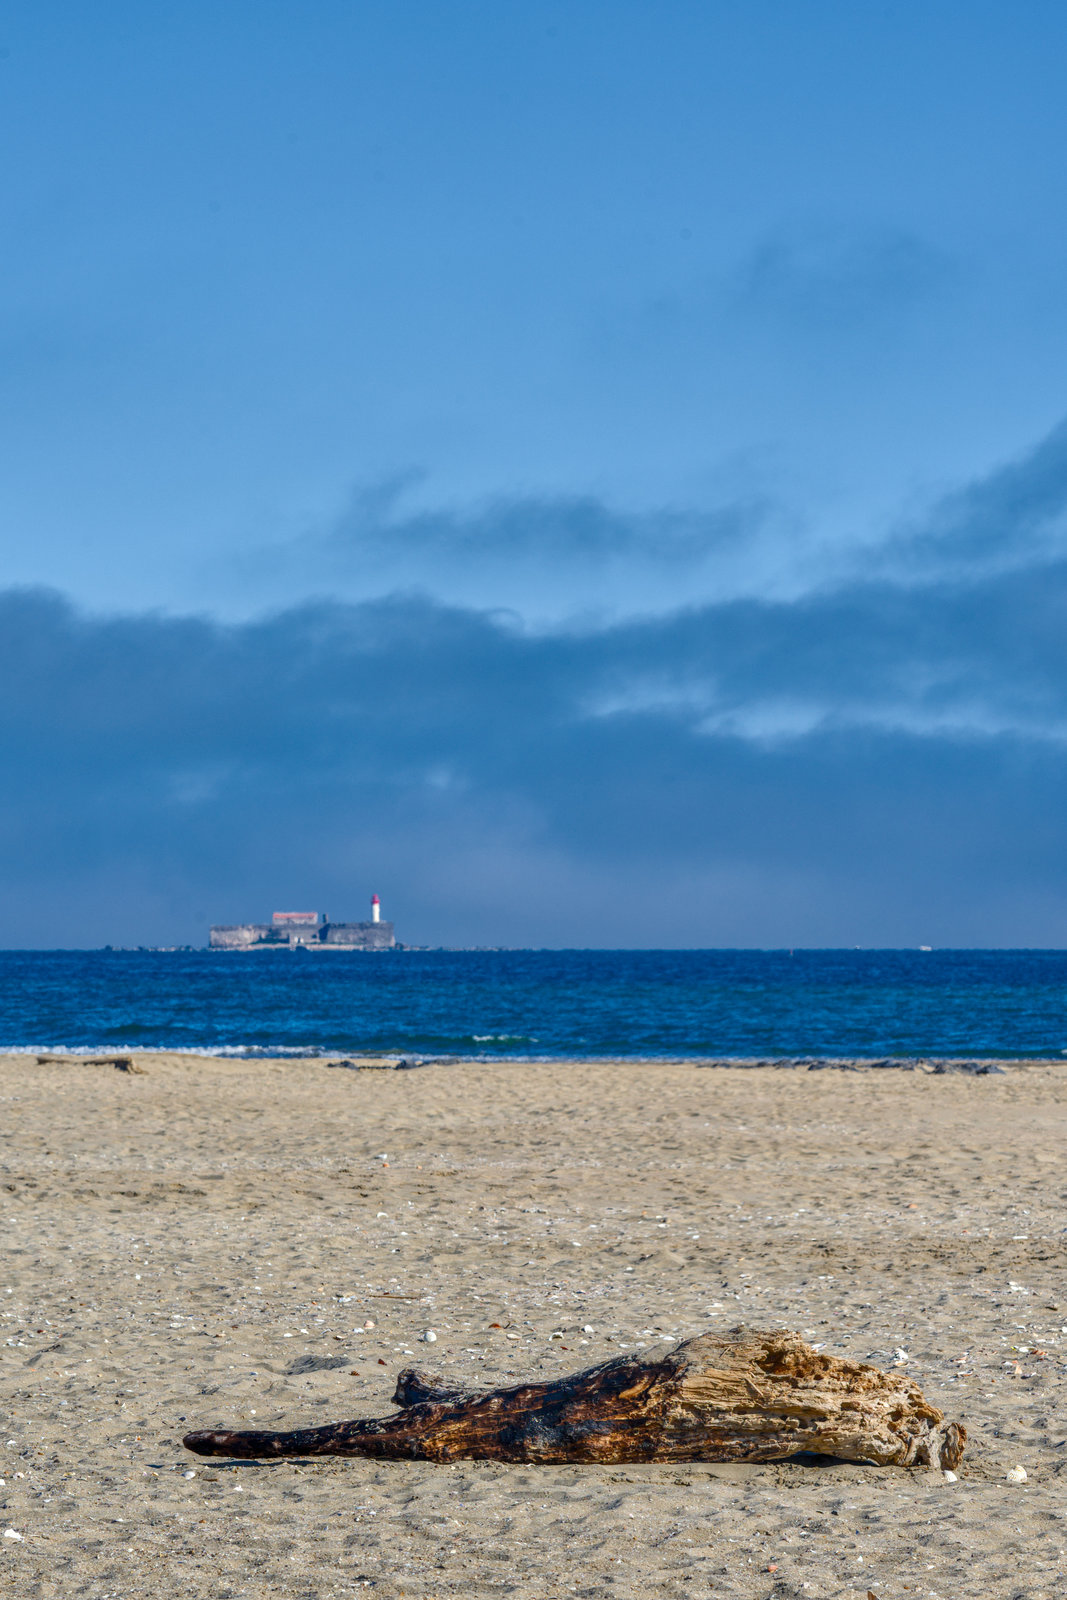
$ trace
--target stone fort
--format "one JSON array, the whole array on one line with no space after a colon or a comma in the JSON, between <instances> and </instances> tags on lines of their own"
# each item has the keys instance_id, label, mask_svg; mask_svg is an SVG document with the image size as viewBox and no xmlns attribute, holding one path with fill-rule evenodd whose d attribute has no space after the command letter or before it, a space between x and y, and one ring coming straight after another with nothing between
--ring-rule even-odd
<instances>
[{"instance_id":1,"label":"stone fort","mask_svg":"<svg viewBox=\"0 0 1067 1600\"><path fill-rule=\"evenodd\" d=\"M210 948L235 950L254 949L303 948L310 951L343 949L370 950L392 949L396 945L393 923L377 919L354 922L332 922L323 914L316 912L275 912L270 922L211 926Z\"/></svg>"}]
</instances>

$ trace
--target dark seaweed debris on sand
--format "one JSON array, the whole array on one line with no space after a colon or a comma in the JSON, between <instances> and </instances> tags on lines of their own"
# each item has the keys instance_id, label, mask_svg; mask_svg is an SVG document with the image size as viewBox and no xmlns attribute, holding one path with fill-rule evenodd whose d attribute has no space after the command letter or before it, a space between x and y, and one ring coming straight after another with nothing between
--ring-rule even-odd
<instances>
[{"instance_id":1,"label":"dark seaweed debris on sand","mask_svg":"<svg viewBox=\"0 0 1067 1600\"><path fill-rule=\"evenodd\" d=\"M940 1058L838 1058L804 1057L730 1058L724 1057L693 1063L700 1068L772 1068L813 1071L830 1070L857 1072L879 1070L917 1071L932 1075L955 1073L977 1076L1005 1073L1005 1067L995 1060Z\"/></svg>"}]
</instances>

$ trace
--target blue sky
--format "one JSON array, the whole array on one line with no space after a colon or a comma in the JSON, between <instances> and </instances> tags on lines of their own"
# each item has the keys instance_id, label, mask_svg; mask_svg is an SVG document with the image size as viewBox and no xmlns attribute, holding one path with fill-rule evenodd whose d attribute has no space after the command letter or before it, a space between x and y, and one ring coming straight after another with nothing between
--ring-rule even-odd
<instances>
[{"instance_id":1,"label":"blue sky","mask_svg":"<svg viewBox=\"0 0 1067 1600\"><path fill-rule=\"evenodd\" d=\"M541 944L1064 944L1067 933L1064 857L1067 417L1067 13L1054 4L948 3L410 3L51 4L0 6L0 439L0 653L7 689L0 707L0 944L78 943L200 941L209 921L261 916L283 901L357 915L374 887L413 942Z\"/></svg>"}]
</instances>

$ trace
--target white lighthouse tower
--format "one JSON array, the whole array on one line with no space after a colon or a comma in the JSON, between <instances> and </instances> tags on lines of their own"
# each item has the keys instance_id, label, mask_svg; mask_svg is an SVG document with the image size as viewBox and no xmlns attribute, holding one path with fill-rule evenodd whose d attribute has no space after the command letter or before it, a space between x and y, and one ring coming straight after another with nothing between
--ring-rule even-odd
<instances>
[{"instance_id":1,"label":"white lighthouse tower","mask_svg":"<svg viewBox=\"0 0 1067 1600\"><path fill-rule=\"evenodd\" d=\"M371 906L371 921L377 924L380 920L380 899L376 892L372 897Z\"/></svg>"}]
</instances>

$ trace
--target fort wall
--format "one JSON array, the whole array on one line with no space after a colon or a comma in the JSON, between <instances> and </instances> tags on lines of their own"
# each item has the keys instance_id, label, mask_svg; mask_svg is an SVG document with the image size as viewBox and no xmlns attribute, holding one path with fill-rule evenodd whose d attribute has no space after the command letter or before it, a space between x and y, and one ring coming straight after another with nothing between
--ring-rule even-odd
<instances>
[{"instance_id":1,"label":"fort wall","mask_svg":"<svg viewBox=\"0 0 1067 1600\"><path fill-rule=\"evenodd\" d=\"M367 949L382 949L395 947L394 924L387 921L363 921L359 922L325 924L320 933L321 943L328 945L336 945Z\"/></svg>"},{"instance_id":2,"label":"fort wall","mask_svg":"<svg viewBox=\"0 0 1067 1600\"><path fill-rule=\"evenodd\" d=\"M220 925L211 927L209 944L212 948L247 948L267 940L271 932L270 926L266 924L245 924L243 925Z\"/></svg>"},{"instance_id":3,"label":"fort wall","mask_svg":"<svg viewBox=\"0 0 1067 1600\"><path fill-rule=\"evenodd\" d=\"M343 948L369 950L392 949L396 945L393 922L384 921L325 923L317 926L301 925L282 926L266 924L215 925L210 929L209 947L218 949L291 948L299 946L312 950L324 948Z\"/></svg>"}]
</instances>

